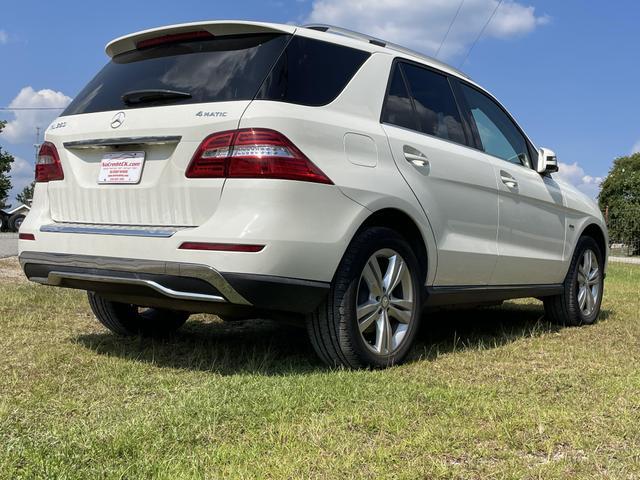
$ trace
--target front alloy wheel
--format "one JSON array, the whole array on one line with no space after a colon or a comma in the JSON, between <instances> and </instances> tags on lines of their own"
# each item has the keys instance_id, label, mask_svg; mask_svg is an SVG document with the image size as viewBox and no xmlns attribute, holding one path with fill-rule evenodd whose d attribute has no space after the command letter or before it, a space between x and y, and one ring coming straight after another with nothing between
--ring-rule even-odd
<instances>
[{"instance_id":1,"label":"front alloy wheel","mask_svg":"<svg viewBox=\"0 0 640 480\"><path fill-rule=\"evenodd\" d=\"M577 244L571 264L563 285L563 292L558 295L544 298L544 305L547 318L554 323L575 326L595 323L598 317L602 300L604 283L603 268L604 263L602 254L598 245L593 238L584 236L580 238Z\"/></svg>"},{"instance_id":2,"label":"front alloy wheel","mask_svg":"<svg viewBox=\"0 0 640 480\"><path fill-rule=\"evenodd\" d=\"M578 269L576 286L578 290L577 297L578 301L578 305L584 317L590 317L593 313L600 300L600 294L601 290L600 286L601 282L599 264L595 253L590 249L586 249L583 254Z\"/></svg>"}]
</instances>

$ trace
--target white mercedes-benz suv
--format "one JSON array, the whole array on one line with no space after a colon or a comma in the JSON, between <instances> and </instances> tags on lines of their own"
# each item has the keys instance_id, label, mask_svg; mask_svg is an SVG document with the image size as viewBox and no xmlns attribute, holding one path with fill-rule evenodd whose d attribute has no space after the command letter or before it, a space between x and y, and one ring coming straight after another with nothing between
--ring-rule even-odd
<instances>
[{"instance_id":1,"label":"white mercedes-benz suv","mask_svg":"<svg viewBox=\"0 0 640 480\"><path fill-rule=\"evenodd\" d=\"M85 290L97 319L118 335L168 333L180 327L192 312L212 312L227 320L262 317L305 323L317 354L328 364L358 368L385 366L403 361L413 344L425 306L489 303L520 297L541 298L548 320L566 325L592 324L599 315L608 252L606 223L593 201L552 175L559 169L553 151L537 147L493 96L462 73L438 61L378 39L327 25L296 26L239 21L212 21L153 29L118 38L105 47L110 61L48 128L37 159L34 204L20 231L20 262L28 279L42 284Z\"/></svg>"}]
</instances>

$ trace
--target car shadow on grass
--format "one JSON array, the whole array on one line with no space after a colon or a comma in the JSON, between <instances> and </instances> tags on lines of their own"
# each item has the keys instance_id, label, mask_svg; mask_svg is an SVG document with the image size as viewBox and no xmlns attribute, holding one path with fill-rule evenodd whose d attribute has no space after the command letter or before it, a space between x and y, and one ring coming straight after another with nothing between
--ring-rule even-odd
<instances>
[{"instance_id":1,"label":"car shadow on grass","mask_svg":"<svg viewBox=\"0 0 640 480\"><path fill-rule=\"evenodd\" d=\"M114 356L133 361L150 363L160 367L209 371L224 375L245 374L279 375L288 374L304 374L327 369L316 357L304 328L265 320L253 320L230 322L212 321L209 317L195 316L179 332L168 338L122 338L108 332L79 335L73 340L100 355ZM472 349L492 349L528 337L533 337L557 331L562 328L545 321L542 305L507 303L499 307L434 311L425 313L415 347L409 357L409 361L426 360L433 361L443 354ZM605 319L609 313L603 310L600 319Z\"/></svg>"}]
</instances>

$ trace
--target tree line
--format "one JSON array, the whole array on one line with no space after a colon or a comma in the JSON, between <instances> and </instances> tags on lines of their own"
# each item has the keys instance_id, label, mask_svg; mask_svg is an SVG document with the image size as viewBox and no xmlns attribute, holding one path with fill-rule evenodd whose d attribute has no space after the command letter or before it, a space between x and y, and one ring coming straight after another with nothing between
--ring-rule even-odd
<instances>
[{"instance_id":1,"label":"tree line","mask_svg":"<svg viewBox=\"0 0 640 480\"><path fill-rule=\"evenodd\" d=\"M7 203L9 193L12 187L10 172L14 161L14 157L0 146L0 210L8 209L12 206ZM35 181L25 187L16 197L17 201L23 204L27 204L32 199ZM6 121L0 120L0 135L6 125Z\"/></svg>"}]
</instances>

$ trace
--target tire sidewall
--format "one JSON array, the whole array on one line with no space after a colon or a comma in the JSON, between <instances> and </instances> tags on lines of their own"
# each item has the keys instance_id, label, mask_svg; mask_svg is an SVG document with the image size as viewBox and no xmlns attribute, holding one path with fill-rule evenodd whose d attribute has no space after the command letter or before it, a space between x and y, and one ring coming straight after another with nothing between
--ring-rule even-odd
<instances>
[{"instance_id":1,"label":"tire sidewall","mask_svg":"<svg viewBox=\"0 0 640 480\"><path fill-rule=\"evenodd\" d=\"M414 340L418 330L421 310L421 282L418 262L408 243L400 235L389 229L380 227L376 227L362 232L367 238L363 249L361 244L352 262L347 265L343 273L349 280L349 284L342 298L336 299L335 305L339 306L342 326L347 330L351 345L357 355L365 364L375 367L384 367L401 362L413 346ZM414 312L402 345L389 355L377 355L368 348L363 337L360 333L356 314L357 294L362 272L366 263L375 252L389 247L401 255L409 269L412 278L413 294L417 307Z\"/></svg>"}]
</instances>

